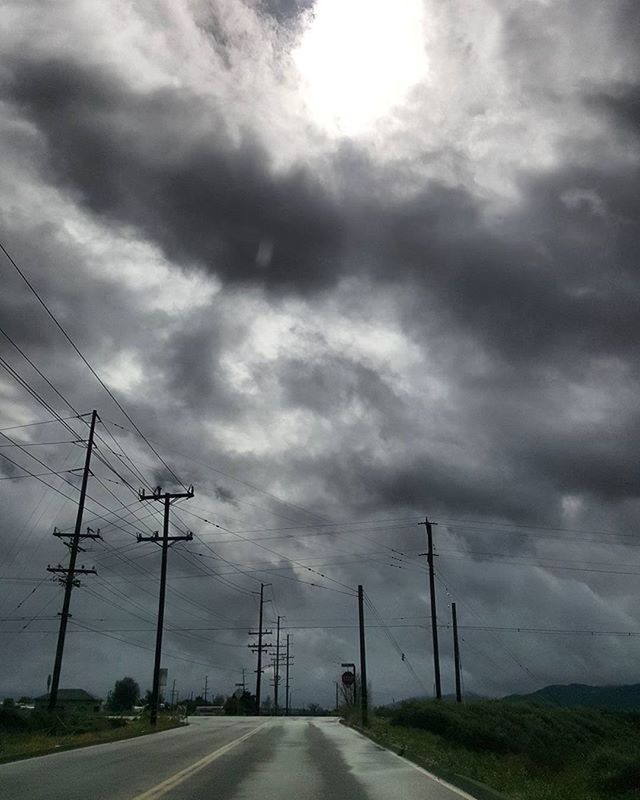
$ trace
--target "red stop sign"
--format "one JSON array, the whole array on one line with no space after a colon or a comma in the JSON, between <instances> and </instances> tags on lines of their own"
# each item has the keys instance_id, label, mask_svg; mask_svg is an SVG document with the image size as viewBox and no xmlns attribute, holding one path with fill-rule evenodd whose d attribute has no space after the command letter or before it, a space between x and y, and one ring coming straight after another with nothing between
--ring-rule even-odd
<instances>
[{"instance_id":1,"label":"red stop sign","mask_svg":"<svg viewBox=\"0 0 640 800\"><path fill-rule=\"evenodd\" d=\"M344 671L341 676L343 685L348 686L352 686L355 680L355 676L353 672L349 671Z\"/></svg>"}]
</instances>

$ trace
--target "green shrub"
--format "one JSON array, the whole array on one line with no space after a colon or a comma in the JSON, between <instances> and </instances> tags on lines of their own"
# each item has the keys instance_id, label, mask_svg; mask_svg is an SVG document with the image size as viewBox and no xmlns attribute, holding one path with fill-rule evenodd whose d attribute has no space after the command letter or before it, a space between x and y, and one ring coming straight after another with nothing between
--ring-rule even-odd
<instances>
[{"instance_id":1,"label":"green shrub","mask_svg":"<svg viewBox=\"0 0 640 800\"><path fill-rule=\"evenodd\" d=\"M591 773L605 796L632 793L636 796L640 795L640 745L636 744L627 750L614 749L610 747L600 749L590 761L589 767Z\"/></svg>"},{"instance_id":2,"label":"green shrub","mask_svg":"<svg viewBox=\"0 0 640 800\"><path fill-rule=\"evenodd\" d=\"M12 732L25 731L29 730L30 726L28 717L15 707L3 705L0 709L0 731L7 732Z\"/></svg>"},{"instance_id":3,"label":"green shrub","mask_svg":"<svg viewBox=\"0 0 640 800\"><path fill-rule=\"evenodd\" d=\"M532 771L560 771L577 758L590 758L604 743L627 733L630 739L637 737L638 724L636 718L612 713L572 709L557 709L549 706L528 704L506 704L499 701L475 701L460 705L443 702L414 700L405 702L390 715L392 724L425 730L437 735L453 745L472 751L522 757Z\"/></svg>"}]
</instances>

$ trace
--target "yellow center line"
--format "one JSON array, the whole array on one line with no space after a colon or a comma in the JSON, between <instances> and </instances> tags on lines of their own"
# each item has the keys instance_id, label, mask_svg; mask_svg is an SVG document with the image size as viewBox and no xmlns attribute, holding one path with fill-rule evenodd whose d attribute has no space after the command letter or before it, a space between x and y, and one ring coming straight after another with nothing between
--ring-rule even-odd
<instances>
[{"instance_id":1,"label":"yellow center line","mask_svg":"<svg viewBox=\"0 0 640 800\"><path fill-rule=\"evenodd\" d=\"M133 798L133 800L154 800L163 796L171 790L182 783L195 774L265 727L271 723L265 722L254 729L214 751L168 778L154 787Z\"/></svg>"}]
</instances>

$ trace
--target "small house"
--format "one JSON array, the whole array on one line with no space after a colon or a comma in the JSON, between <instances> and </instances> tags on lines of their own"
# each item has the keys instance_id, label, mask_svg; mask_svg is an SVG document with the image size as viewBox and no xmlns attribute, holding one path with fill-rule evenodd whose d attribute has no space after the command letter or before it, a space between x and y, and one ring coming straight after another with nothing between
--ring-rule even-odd
<instances>
[{"instance_id":1,"label":"small house","mask_svg":"<svg viewBox=\"0 0 640 800\"><path fill-rule=\"evenodd\" d=\"M63 709L67 712L92 713L99 713L102 708L102 700L95 697L83 689L59 689L58 691L56 707ZM48 693L35 698L34 702L36 710L47 710L49 702L49 695Z\"/></svg>"}]
</instances>

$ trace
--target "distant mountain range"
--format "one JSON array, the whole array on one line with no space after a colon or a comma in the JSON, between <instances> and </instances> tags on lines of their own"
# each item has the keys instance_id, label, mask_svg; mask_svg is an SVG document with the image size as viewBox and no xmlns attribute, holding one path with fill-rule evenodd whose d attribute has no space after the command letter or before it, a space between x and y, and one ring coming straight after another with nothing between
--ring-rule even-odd
<instances>
[{"instance_id":1,"label":"distant mountain range","mask_svg":"<svg viewBox=\"0 0 640 800\"><path fill-rule=\"evenodd\" d=\"M508 696L502 699L511 702L539 702L555 706L588 708L617 711L640 711L640 684L613 686L593 686L581 684L570 684L568 685L551 685L529 694L520 695L516 694Z\"/></svg>"}]
</instances>

